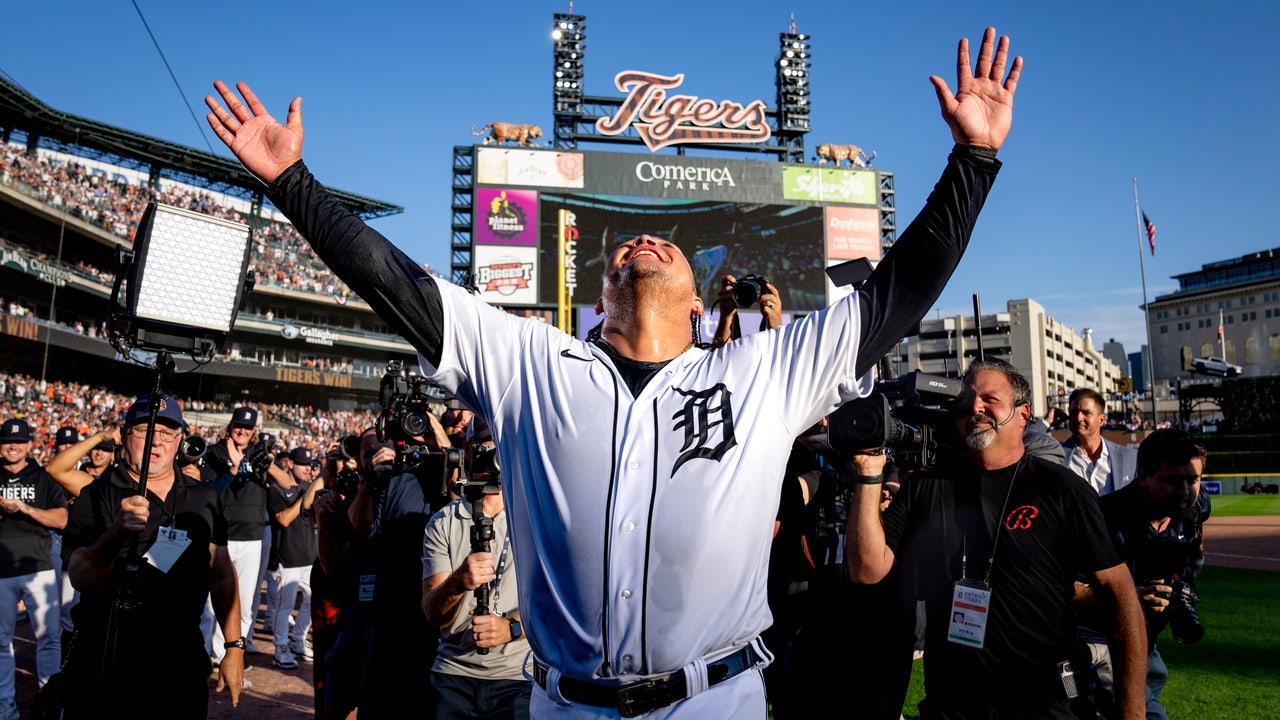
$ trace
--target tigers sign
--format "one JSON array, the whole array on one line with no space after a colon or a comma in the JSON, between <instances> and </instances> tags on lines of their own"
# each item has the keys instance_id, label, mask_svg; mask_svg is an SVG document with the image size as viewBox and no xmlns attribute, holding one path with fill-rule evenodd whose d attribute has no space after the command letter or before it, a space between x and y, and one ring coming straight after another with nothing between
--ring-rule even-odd
<instances>
[{"instance_id":1,"label":"tigers sign","mask_svg":"<svg viewBox=\"0 0 1280 720\"><path fill-rule=\"evenodd\" d=\"M667 91L682 85L684 74L668 77L640 71L623 71L615 77L615 86L628 94L615 115L597 120L595 129L603 135L618 136L632 126L652 152L678 143L759 143L768 140L771 134L763 101L757 100L745 106L728 100L716 101L685 95L668 95Z\"/></svg>"}]
</instances>

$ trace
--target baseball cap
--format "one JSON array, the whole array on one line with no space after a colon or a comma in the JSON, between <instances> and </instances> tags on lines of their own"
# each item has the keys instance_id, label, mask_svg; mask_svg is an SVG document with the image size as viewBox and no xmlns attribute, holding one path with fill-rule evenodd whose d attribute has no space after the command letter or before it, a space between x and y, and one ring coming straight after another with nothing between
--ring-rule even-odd
<instances>
[{"instance_id":1,"label":"baseball cap","mask_svg":"<svg viewBox=\"0 0 1280 720\"><path fill-rule=\"evenodd\" d=\"M294 449L290 453L290 458L295 464L310 465L312 461L312 451L303 445Z\"/></svg>"},{"instance_id":2,"label":"baseball cap","mask_svg":"<svg viewBox=\"0 0 1280 720\"><path fill-rule=\"evenodd\" d=\"M25 443L31 441L31 432L30 427L26 421L20 418L13 418L5 421L0 428L0 444Z\"/></svg>"},{"instance_id":3,"label":"baseball cap","mask_svg":"<svg viewBox=\"0 0 1280 720\"><path fill-rule=\"evenodd\" d=\"M242 406L234 410L229 424L243 426L249 428L256 428L258 417L258 411L252 407Z\"/></svg>"},{"instance_id":4,"label":"baseball cap","mask_svg":"<svg viewBox=\"0 0 1280 720\"><path fill-rule=\"evenodd\" d=\"M108 452L114 452L115 448L115 443L111 440L106 440L99 443L91 449Z\"/></svg>"},{"instance_id":5,"label":"baseball cap","mask_svg":"<svg viewBox=\"0 0 1280 720\"><path fill-rule=\"evenodd\" d=\"M173 427L185 430L187 426L176 398L172 396L167 396L160 401L156 418L158 422L162 422ZM138 397L126 412L124 425L129 426L145 422L148 417L151 394L147 393Z\"/></svg>"},{"instance_id":6,"label":"baseball cap","mask_svg":"<svg viewBox=\"0 0 1280 720\"><path fill-rule=\"evenodd\" d=\"M73 444L78 442L82 439L74 427L67 426L60 428L56 431L54 445Z\"/></svg>"}]
</instances>

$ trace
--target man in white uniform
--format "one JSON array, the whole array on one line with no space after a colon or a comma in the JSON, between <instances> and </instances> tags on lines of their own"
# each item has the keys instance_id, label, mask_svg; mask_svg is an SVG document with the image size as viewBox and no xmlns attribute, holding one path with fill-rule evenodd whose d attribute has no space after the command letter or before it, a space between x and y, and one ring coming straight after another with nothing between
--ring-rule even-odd
<instances>
[{"instance_id":1,"label":"man in white uniform","mask_svg":"<svg viewBox=\"0 0 1280 720\"><path fill-rule=\"evenodd\" d=\"M598 341L580 341L547 324L521 319L489 306L462 289L432 277L328 194L301 162L301 98L293 99L284 126L271 117L247 85L215 84L222 100L208 96L210 125L249 170L269 184L268 195L338 275L418 349L428 375L488 422L498 445L522 611L534 657L533 717L766 717L767 705L760 670L769 659L758 634L772 622L766 603L767 560L784 468L793 439L843 402L870 391L869 370L931 306L957 264L999 166L994 154L1007 136L1022 58L1008 59L1008 40L987 29L974 76L966 39L960 42L956 93L940 77L931 78L956 146L924 210L857 292L803 319L711 351L694 345L691 321L704 311L688 261L676 245L644 234L617 245L607 263L598 311L605 315Z\"/></svg>"}]
</instances>

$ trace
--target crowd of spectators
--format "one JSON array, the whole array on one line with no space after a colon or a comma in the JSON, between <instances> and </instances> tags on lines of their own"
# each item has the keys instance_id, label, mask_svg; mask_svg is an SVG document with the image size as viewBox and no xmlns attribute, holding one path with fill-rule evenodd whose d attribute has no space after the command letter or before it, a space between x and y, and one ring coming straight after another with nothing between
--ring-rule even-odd
<instances>
[{"instance_id":1,"label":"crowd of spectators","mask_svg":"<svg viewBox=\"0 0 1280 720\"><path fill-rule=\"evenodd\" d=\"M0 418L22 417L31 425L34 442L33 455L46 463L57 431L61 427L74 427L81 436L87 436L107 427L119 424L133 397L103 387L58 380L44 381L22 374L0 373ZM343 436L355 434L376 423L378 413L371 409L334 410L282 403L257 405L262 414L265 428L276 435L279 447L308 447L320 455ZM226 425L226 418L237 405L228 403L185 399L179 401L193 433L213 442Z\"/></svg>"},{"instance_id":2,"label":"crowd of spectators","mask_svg":"<svg viewBox=\"0 0 1280 720\"><path fill-rule=\"evenodd\" d=\"M237 209L221 202L214 194L166 181L160 189L128 182L123 174L111 179L76 162L62 162L43 153L28 155L23 148L10 144L0 144L0 184L14 186L51 207L131 242L142 214L149 202L153 201L236 222L247 223L247 218ZM344 304L353 294L314 254L306 242L290 224L272 221L255 232L250 266L258 283L301 292L327 295ZM100 270L81 263L86 273L104 277Z\"/></svg>"}]
</instances>

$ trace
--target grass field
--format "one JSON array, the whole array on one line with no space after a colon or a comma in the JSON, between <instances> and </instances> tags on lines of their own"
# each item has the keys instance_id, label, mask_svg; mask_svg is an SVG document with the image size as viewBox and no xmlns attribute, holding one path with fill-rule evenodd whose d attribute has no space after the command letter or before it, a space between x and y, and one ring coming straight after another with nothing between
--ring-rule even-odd
<instances>
[{"instance_id":1,"label":"grass field","mask_svg":"<svg viewBox=\"0 0 1280 720\"><path fill-rule=\"evenodd\" d=\"M1211 516L1218 516L1223 517L1232 516L1271 515L1280 514L1280 495L1221 495L1212 497L1212 509Z\"/></svg>"},{"instance_id":2,"label":"grass field","mask_svg":"<svg viewBox=\"0 0 1280 720\"><path fill-rule=\"evenodd\" d=\"M1202 598L1196 610L1206 628L1205 638L1194 645L1178 645L1165 630L1157 644L1170 670L1170 679L1161 698L1171 720L1273 720L1280 717L1280 613L1276 600L1280 595L1280 573L1216 567L1205 568L1198 582ZM924 694L922 663L917 660L903 713L906 718L919 718L917 704ZM1254 500L1259 496L1226 496Z\"/></svg>"}]
</instances>

